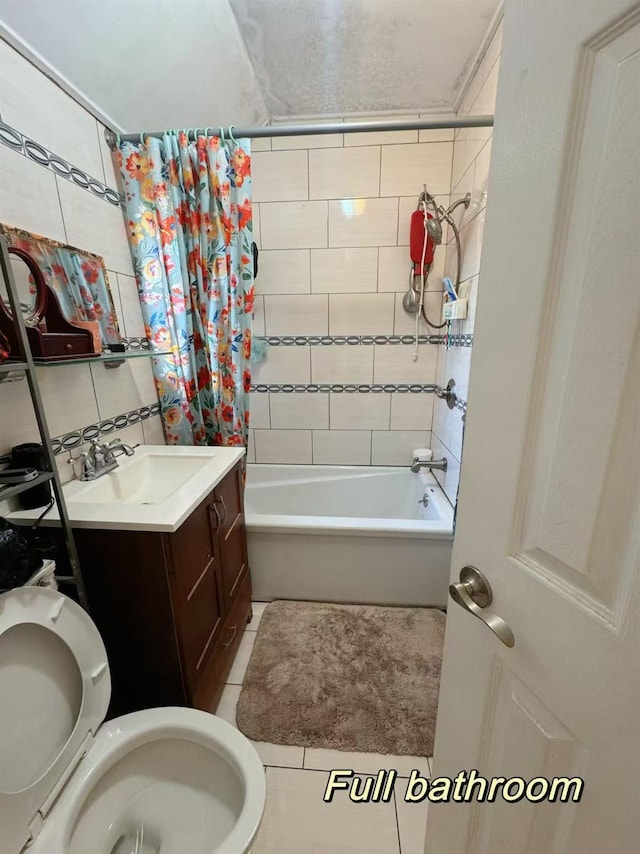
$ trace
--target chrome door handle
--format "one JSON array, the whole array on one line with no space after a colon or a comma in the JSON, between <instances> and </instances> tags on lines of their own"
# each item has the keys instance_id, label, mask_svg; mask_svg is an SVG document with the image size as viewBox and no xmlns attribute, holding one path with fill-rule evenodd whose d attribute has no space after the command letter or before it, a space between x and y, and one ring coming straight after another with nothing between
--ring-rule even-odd
<instances>
[{"instance_id":1,"label":"chrome door handle","mask_svg":"<svg viewBox=\"0 0 640 854\"><path fill-rule=\"evenodd\" d=\"M515 642L513 632L505 621L496 615L484 614L482 610L492 603L492 591L489 583L485 576L474 566L464 566L460 572L460 581L450 585L449 593L453 600L475 616L484 622L507 647L513 647Z\"/></svg>"}]
</instances>

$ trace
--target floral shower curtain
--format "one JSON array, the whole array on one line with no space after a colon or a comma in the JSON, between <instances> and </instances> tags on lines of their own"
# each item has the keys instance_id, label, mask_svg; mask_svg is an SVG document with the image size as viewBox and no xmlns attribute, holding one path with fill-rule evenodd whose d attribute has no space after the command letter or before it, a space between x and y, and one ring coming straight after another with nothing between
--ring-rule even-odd
<instances>
[{"instance_id":1,"label":"floral shower curtain","mask_svg":"<svg viewBox=\"0 0 640 854\"><path fill-rule=\"evenodd\" d=\"M127 227L146 332L152 349L161 354L152 359L167 441L172 444L246 445L248 432L248 395L250 384L251 322L254 298L252 244L251 173L250 145L248 139L226 142L217 137L198 136L196 142L189 142L186 132L167 132L161 139L151 138L139 143L120 142L119 159L124 186Z\"/></svg>"}]
</instances>

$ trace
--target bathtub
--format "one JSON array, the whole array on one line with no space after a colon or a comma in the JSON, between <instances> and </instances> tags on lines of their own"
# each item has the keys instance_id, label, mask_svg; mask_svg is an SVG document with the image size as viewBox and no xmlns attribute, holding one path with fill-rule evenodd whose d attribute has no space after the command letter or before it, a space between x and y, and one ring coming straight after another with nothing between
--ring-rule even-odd
<instances>
[{"instance_id":1,"label":"bathtub","mask_svg":"<svg viewBox=\"0 0 640 854\"><path fill-rule=\"evenodd\" d=\"M446 606L452 539L453 510L432 474L415 474L404 468L249 464L245 497L245 513L254 598L258 600L289 599L388 605L418 605L438 607ZM420 501L426 494L428 500L426 508Z\"/></svg>"}]
</instances>

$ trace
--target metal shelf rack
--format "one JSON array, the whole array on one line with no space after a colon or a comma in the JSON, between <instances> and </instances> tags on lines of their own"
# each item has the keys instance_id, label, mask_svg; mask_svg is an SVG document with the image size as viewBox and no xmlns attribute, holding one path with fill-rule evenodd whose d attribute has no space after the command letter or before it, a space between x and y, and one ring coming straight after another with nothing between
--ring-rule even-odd
<instances>
[{"instance_id":1,"label":"metal shelf rack","mask_svg":"<svg viewBox=\"0 0 640 854\"><path fill-rule=\"evenodd\" d=\"M72 530L63 494L62 485L57 472L51 440L33 359L28 340L26 328L20 307L20 302L12 270L6 238L0 234L0 271L5 281L12 313L24 356L19 359L0 364L0 374L15 371L24 371L28 382L37 423L49 470L41 473L38 478L27 483L12 485L0 489L0 500L9 497L45 481L52 481L53 488L69 562L73 576L63 579L75 585L79 602L88 611L87 598Z\"/></svg>"}]
</instances>

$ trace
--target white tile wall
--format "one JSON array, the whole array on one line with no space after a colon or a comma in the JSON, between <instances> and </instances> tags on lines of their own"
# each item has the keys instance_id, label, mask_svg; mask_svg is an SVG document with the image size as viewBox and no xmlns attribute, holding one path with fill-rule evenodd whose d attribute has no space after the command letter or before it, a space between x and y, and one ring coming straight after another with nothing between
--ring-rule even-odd
<instances>
[{"instance_id":1,"label":"white tile wall","mask_svg":"<svg viewBox=\"0 0 640 854\"><path fill-rule=\"evenodd\" d=\"M272 151L272 139L269 137L265 137L261 138L255 138L250 140L251 150L252 154L256 152L268 151Z\"/></svg>"},{"instance_id":2,"label":"white tile wall","mask_svg":"<svg viewBox=\"0 0 640 854\"><path fill-rule=\"evenodd\" d=\"M366 146L364 147L336 148L326 148L309 151L309 181L310 199L345 199L378 196L380 187L380 146Z\"/></svg>"},{"instance_id":3,"label":"white tile wall","mask_svg":"<svg viewBox=\"0 0 640 854\"><path fill-rule=\"evenodd\" d=\"M0 144L0 221L6 224L16 226L64 242L66 238L57 187L57 179L53 174L34 162Z\"/></svg>"},{"instance_id":4,"label":"white tile wall","mask_svg":"<svg viewBox=\"0 0 640 854\"><path fill-rule=\"evenodd\" d=\"M374 347L370 346L353 346L349 345L337 346L320 346L311 347L311 382L320 384L333 383L360 383L369 384L373 382Z\"/></svg>"},{"instance_id":5,"label":"white tile wall","mask_svg":"<svg viewBox=\"0 0 640 854\"><path fill-rule=\"evenodd\" d=\"M144 331L121 210L4 146L0 146L0 221L98 253L104 257L122 334L130 336L144 335ZM4 121L84 171L116 188L116 178L103 135L103 126L45 76L0 39L0 113ZM157 400L149 359L140 358L107 372L103 365L67 365L37 369L50 434L56 437ZM21 441L39 439L26 381L0 385L0 453ZM117 432L127 442L165 443L158 415L145 422ZM66 480L72 476L71 466L64 464L69 454L61 454L59 468Z\"/></svg>"},{"instance_id":6,"label":"white tile wall","mask_svg":"<svg viewBox=\"0 0 640 854\"><path fill-rule=\"evenodd\" d=\"M259 257L259 270L256 282L256 292L263 294L294 294L309 293L311 288L310 279L310 270L311 264L310 251L306 249L286 249L284 250L263 250Z\"/></svg>"},{"instance_id":7,"label":"white tile wall","mask_svg":"<svg viewBox=\"0 0 640 854\"><path fill-rule=\"evenodd\" d=\"M129 360L125 365L115 369L106 369L104 364L90 365L90 370L101 419L109 418L147 405L157 397L152 373L150 369L150 360L141 358ZM83 420L81 424L91 424L92 420ZM50 374L55 369L49 369ZM56 431L55 435L62 431Z\"/></svg>"},{"instance_id":8,"label":"white tile wall","mask_svg":"<svg viewBox=\"0 0 640 854\"><path fill-rule=\"evenodd\" d=\"M93 252L102 256L108 269L132 275L133 270L123 217L120 208L110 204L79 187L65 180L58 180L58 188L68 242L73 245Z\"/></svg>"},{"instance_id":9,"label":"white tile wall","mask_svg":"<svg viewBox=\"0 0 640 854\"><path fill-rule=\"evenodd\" d=\"M161 418L158 414L142 422L141 426L143 431L144 444L157 445L163 445L166 443Z\"/></svg>"},{"instance_id":10,"label":"white tile wall","mask_svg":"<svg viewBox=\"0 0 640 854\"><path fill-rule=\"evenodd\" d=\"M415 349L413 345L376 345L374 361L374 382L382 384L391 383L432 383L435 377L437 354L437 346L425 344L418 349L418 359L414 360L413 356Z\"/></svg>"},{"instance_id":11,"label":"white tile wall","mask_svg":"<svg viewBox=\"0 0 640 854\"><path fill-rule=\"evenodd\" d=\"M307 152L302 149L292 151L273 151L252 154L252 190L254 202L305 200L309 198L309 173Z\"/></svg>"},{"instance_id":12,"label":"white tile wall","mask_svg":"<svg viewBox=\"0 0 640 854\"><path fill-rule=\"evenodd\" d=\"M459 334L473 332L484 224L491 153L491 129L464 129L456 132L453 153L451 200L454 201L471 192L472 199L468 211L461 207L455 212L455 219L461 230L462 259L460 291L467 290L469 294L469 307L467 320L452 323L452 333ZM450 410L443 401L437 399L434 403L432 448L436 456L446 456L448 460L448 471L434 473L452 502L456 500L459 479L463 429L462 413L458 408ZM463 100L460 112L464 114L494 113L502 29L500 25ZM446 384L450 378L454 379L458 396L467 401L472 347L453 347L448 350L442 345L439 349L436 373L438 384ZM450 230L446 256L446 274L456 280L457 254Z\"/></svg>"},{"instance_id":13,"label":"white tile wall","mask_svg":"<svg viewBox=\"0 0 640 854\"><path fill-rule=\"evenodd\" d=\"M313 430L313 464L328 465L370 465L371 459L371 432L362 430Z\"/></svg>"},{"instance_id":14,"label":"white tile wall","mask_svg":"<svg viewBox=\"0 0 640 854\"><path fill-rule=\"evenodd\" d=\"M257 463L273 463L308 464L312 463L312 446L311 431L307 429L282 429L278 430L254 430L255 452L255 458Z\"/></svg>"},{"instance_id":15,"label":"white tile wall","mask_svg":"<svg viewBox=\"0 0 640 854\"><path fill-rule=\"evenodd\" d=\"M453 129L430 132L406 131L271 139L254 148L253 169L262 252L258 277L254 333L258 335L328 335L333 336L414 334L415 318L404 313L401 298L407 287L410 265L408 247L409 219L425 179L441 204L449 204L454 135ZM290 462L308 461L310 429L313 463L371 465L371 430L386 434L391 447L407 431L431 429L433 402L431 394L286 394L254 395L257 461ZM330 345L270 347L266 361L254 369L255 383L435 383L437 348L433 345L421 345L417 364L412 359L413 348L406 345ZM425 299L429 315L439 322L447 246L438 248ZM297 445L287 446L287 433L298 430L303 434ZM305 156L308 160L308 200L305 194ZM421 320L420 335L435 332ZM323 420L326 415L323 399L328 403L328 426Z\"/></svg>"},{"instance_id":16,"label":"white tile wall","mask_svg":"<svg viewBox=\"0 0 640 854\"><path fill-rule=\"evenodd\" d=\"M128 337L144 337L146 333L140 305L139 301L136 281L134 277L121 273L116 273L116 279L121 307L123 323L123 328L120 332Z\"/></svg>"},{"instance_id":17,"label":"white tile wall","mask_svg":"<svg viewBox=\"0 0 640 854\"><path fill-rule=\"evenodd\" d=\"M408 196L415 192L417 182L419 186L417 196L420 191L422 184L426 182L428 189L433 195L449 193L451 184L452 148L451 142L435 142L382 148L380 195L385 196Z\"/></svg>"},{"instance_id":18,"label":"white tile wall","mask_svg":"<svg viewBox=\"0 0 640 854\"><path fill-rule=\"evenodd\" d=\"M302 201L300 202L272 202L261 204L261 249L293 249L326 247L328 243L327 230L327 201Z\"/></svg>"},{"instance_id":19,"label":"white tile wall","mask_svg":"<svg viewBox=\"0 0 640 854\"><path fill-rule=\"evenodd\" d=\"M391 394L381 393L335 393L330 395L330 429L345 430L388 430L390 421Z\"/></svg>"},{"instance_id":20,"label":"white tile wall","mask_svg":"<svg viewBox=\"0 0 640 854\"><path fill-rule=\"evenodd\" d=\"M277 393L270 395L271 428L278 429L287 429L294 423L298 429L329 429L329 398L328 394L312 393Z\"/></svg>"},{"instance_id":21,"label":"white tile wall","mask_svg":"<svg viewBox=\"0 0 640 854\"><path fill-rule=\"evenodd\" d=\"M392 396L390 426L392 430L419 430L424 429L424 424L431 425L432 419L435 395L428 393L397 393Z\"/></svg>"},{"instance_id":22,"label":"white tile wall","mask_svg":"<svg viewBox=\"0 0 640 854\"><path fill-rule=\"evenodd\" d=\"M270 420L269 397L269 393L257 393L255 392L250 394L250 423L253 428L269 429L271 425Z\"/></svg>"},{"instance_id":23,"label":"white tile wall","mask_svg":"<svg viewBox=\"0 0 640 854\"><path fill-rule=\"evenodd\" d=\"M8 44L0 39L0 111L3 121L99 180L104 179L96 119L85 110L52 81L32 65Z\"/></svg>"},{"instance_id":24,"label":"white tile wall","mask_svg":"<svg viewBox=\"0 0 640 854\"><path fill-rule=\"evenodd\" d=\"M265 313L265 328L267 336L296 335L328 335L328 297L324 294L317 295L292 295L284 296L268 295L264 297Z\"/></svg>"},{"instance_id":25,"label":"white tile wall","mask_svg":"<svg viewBox=\"0 0 640 854\"><path fill-rule=\"evenodd\" d=\"M348 293L377 291L377 281L378 248L346 248L316 249L311 251L311 291L321 293Z\"/></svg>"},{"instance_id":26,"label":"white tile wall","mask_svg":"<svg viewBox=\"0 0 640 854\"><path fill-rule=\"evenodd\" d=\"M88 364L74 366L68 365L52 367L42 367L37 369L37 376L47 420L51 436L58 436L74 428L88 426L100 419L100 415L92 381L91 369Z\"/></svg>"},{"instance_id":27,"label":"white tile wall","mask_svg":"<svg viewBox=\"0 0 640 854\"><path fill-rule=\"evenodd\" d=\"M329 299L329 331L331 335L352 335L389 334L393 326L394 302L394 294L330 294Z\"/></svg>"},{"instance_id":28,"label":"white tile wall","mask_svg":"<svg viewBox=\"0 0 640 854\"><path fill-rule=\"evenodd\" d=\"M329 245L337 247L378 246L387 246L396 245L397 235L398 198L355 198L338 201L329 201Z\"/></svg>"},{"instance_id":29,"label":"white tile wall","mask_svg":"<svg viewBox=\"0 0 640 854\"><path fill-rule=\"evenodd\" d=\"M266 360L253 366L252 379L254 384L263 383L283 383L304 384L310 382L310 348L305 346L277 346L268 348Z\"/></svg>"}]
</instances>

